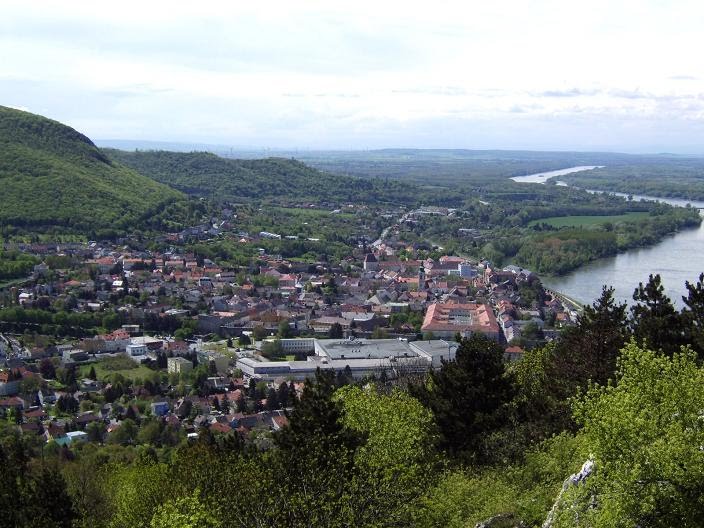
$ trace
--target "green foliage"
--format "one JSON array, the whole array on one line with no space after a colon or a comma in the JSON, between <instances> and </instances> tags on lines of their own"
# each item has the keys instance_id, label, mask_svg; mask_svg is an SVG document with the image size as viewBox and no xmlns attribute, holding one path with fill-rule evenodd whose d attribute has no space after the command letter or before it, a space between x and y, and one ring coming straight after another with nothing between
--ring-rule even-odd
<instances>
[{"instance_id":1,"label":"green foliage","mask_svg":"<svg viewBox=\"0 0 704 528\"><path fill-rule=\"evenodd\" d=\"M99 236L126 230L143 223L151 215L168 203L183 199L181 194L110 160L87 138L69 127L43 117L0 106L0 182L3 190L0 202L0 224L31 229L59 229Z\"/></svg>"},{"instance_id":2,"label":"green foliage","mask_svg":"<svg viewBox=\"0 0 704 528\"><path fill-rule=\"evenodd\" d=\"M0 250L0 281L24 277L30 274L34 265L39 264L39 259L31 255L19 252L11 251L4 251Z\"/></svg>"},{"instance_id":3,"label":"green foliage","mask_svg":"<svg viewBox=\"0 0 704 528\"><path fill-rule=\"evenodd\" d=\"M530 450L521 465L494 467L478 470L456 470L448 472L421 502L421 506L416 514L417 526L424 527L472 528L479 522L501 514L511 521L507 526L517 526L520 519L527 526L540 526L553 503L565 476L575 471L582 463L583 449L580 439L564 433Z\"/></svg>"},{"instance_id":4,"label":"green foliage","mask_svg":"<svg viewBox=\"0 0 704 528\"><path fill-rule=\"evenodd\" d=\"M332 399L334 388L332 373L319 371L314 382L307 382L302 395L290 417L289 424L275 434L274 440L278 448L265 460L265 464L277 478L276 494L279 498L276 514L270 517L266 525L274 525L280 522L293 526L341 526L342 520L354 516L355 512L350 501L350 486L353 481L355 452L363 442L363 436L342 424L342 405Z\"/></svg>"},{"instance_id":5,"label":"green foliage","mask_svg":"<svg viewBox=\"0 0 704 528\"><path fill-rule=\"evenodd\" d=\"M579 227L599 227L606 223L612 224L611 231L614 223L623 222L635 222L647 218L648 212L630 212L619 215L601 215L579 216L564 216L543 218L531 221L528 225L530 227L540 224L547 224L552 227L558 228L563 227L568 227L572 228Z\"/></svg>"},{"instance_id":6,"label":"green foliage","mask_svg":"<svg viewBox=\"0 0 704 528\"><path fill-rule=\"evenodd\" d=\"M511 404L511 418L492 439L496 450L503 453L508 460L520 459L524 451L533 445L563 431L575 431L577 427L572 418L570 399L592 382L604 384L615 377L617 355L628 338L625 304L616 303L613 298L613 289L604 288L601 297L590 306L586 306L576 325L564 331L559 339L543 347L527 351L521 361L511 365L510 369L515 381L516 395Z\"/></svg>"},{"instance_id":7,"label":"green foliage","mask_svg":"<svg viewBox=\"0 0 704 528\"><path fill-rule=\"evenodd\" d=\"M148 528L151 520L161 505L167 502L170 498L167 474L168 467L164 464L148 462L138 462L133 465L114 469L110 484L111 494L110 493L111 507L113 513L108 524L109 528Z\"/></svg>"},{"instance_id":8,"label":"green foliage","mask_svg":"<svg viewBox=\"0 0 704 528\"><path fill-rule=\"evenodd\" d=\"M113 444L128 445L136 444L139 430L133 419L126 418L115 431L112 432L109 438L109 442Z\"/></svg>"},{"instance_id":9,"label":"green foliage","mask_svg":"<svg viewBox=\"0 0 704 528\"><path fill-rule=\"evenodd\" d=\"M192 495L167 502L159 507L154 514L150 523L149 528L218 528L222 525L213 515L209 508L200 501L198 489Z\"/></svg>"},{"instance_id":10,"label":"green foliage","mask_svg":"<svg viewBox=\"0 0 704 528\"><path fill-rule=\"evenodd\" d=\"M278 203L320 202L320 190L324 189L326 201L336 203L352 203L417 202L412 189L398 183L336 176L322 172L293 159L275 158L256 160L226 159L207 152L182 153L161 151L131 152L107 150L108 155L113 159L158 181L188 194L222 200L234 201L271 199Z\"/></svg>"},{"instance_id":11,"label":"green foliage","mask_svg":"<svg viewBox=\"0 0 704 528\"><path fill-rule=\"evenodd\" d=\"M21 332L27 329L37 330L42 328L46 329L41 333L53 333L57 335L83 336L89 334L96 334L102 323L102 314L91 312L77 312L61 310L54 312L42 309L27 309L20 307L0 309L0 318L5 328Z\"/></svg>"},{"instance_id":12,"label":"green foliage","mask_svg":"<svg viewBox=\"0 0 704 528\"><path fill-rule=\"evenodd\" d=\"M568 328L561 337L555 348L555 367L554 378L565 385L565 395L572 395L577 387L585 387L588 381L604 385L614 377L618 353L627 340L626 315L626 305L615 301L613 297L614 289L604 287L601 296L591 305L585 306L574 327Z\"/></svg>"},{"instance_id":13,"label":"green foliage","mask_svg":"<svg viewBox=\"0 0 704 528\"><path fill-rule=\"evenodd\" d=\"M378 393L372 385L362 388L347 385L335 394L335 399L341 401L344 409L343 423L348 427L363 434L367 440L357 451L355 456L356 480L358 484L355 494L360 503L372 504L377 516L387 511L386 522L390 524L407 522L412 513L411 505L426 493L427 488L435 482L438 459L435 449L436 434L432 414L413 397L397 389L386 395Z\"/></svg>"},{"instance_id":14,"label":"green foliage","mask_svg":"<svg viewBox=\"0 0 704 528\"><path fill-rule=\"evenodd\" d=\"M702 221L695 209L675 208L661 204L649 204L650 210L649 214L639 213L631 214L632 220L625 219L615 224L609 223L584 229L566 228L535 234L522 245L516 256L516 260L523 265L539 272L556 273L564 273L595 259L613 255L623 250L653 244L669 234L684 228L699 225Z\"/></svg>"},{"instance_id":15,"label":"green foliage","mask_svg":"<svg viewBox=\"0 0 704 528\"><path fill-rule=\"evenodd\" d=\"M86 450L79 459L63 467L62 473L66 481L67 489L78 515L77 526L81 528L105 527L112 512L110 495L113 490L109 485L115 468L105 464L105 460L110 456L106 453ZM99 424L88 425L89 436L91 427Z\"/></svg>"},{"instance_id":16,"label":"green foliage","mask_svg":"<svg viewBox=\"0 0 704 528\"><path fill-rule=\"evenodd\" d=\"M704 404L704 369L697 365L696 357L689 349L674 354L671 358L642 348L632 342L625 347L619 360L618 382L605 387L596 385L575 401L575 417L582 426L586 445L596 464L596 475L587 481L587 485L573 490L565 499L561 517L563 526L698 526L704 516L704 460L701 453L704 437L701 415ZM596 508L589 508L592 498L596 501Z\"/></svg>"},{"instance_id":17,"label":"green foliage","mask_svg":"<svg viewBox=\"0 0 704 528\"><path fill-rule=\"evenodd\" d=\"M276 339L264 341L262 345L261 352L263 356L270 359L278 357L282 355L283 349L280 338L274 338Z\"/></svg>"},{"instance_id":18,"label":"green foliage","mask_svg":"<svg viewBox=\"0 0 704 528\"><path fill-rule=\"evenodd\" d=\"M564 230L548 234L534 237L529 244L524 244L516 255L518 261L522 264L539 272L551 271L557 273L563 273L579 266L593 259L615 254L617 250L617 242L616 235L611 232L586 230Z\"/></svg>"},{"instance_id":19,"label":"green foliage","mask_svg":"<svg viewBox=\"0 0 704 528\"><path fill-rule=\"evenodd\" d=\"M50 528L70 528L76 515L72 502L67 493L65 481L56 468L44 463L30 465L30 454L27 444L14 433L0 439L0 466L3 470L3 477L0 481L0 508L3 525L21 528L28 528L38 526Z\"/></svg>"},{"instance_id":20,"label":"green foliage","mask_svg":"<svg viewBox=\"0 0 704 528\"><path fill-rule=\"evenodd\" d=\"M696 283L686 282L687 296L682 298L685 305L681 313L683 324L688 334L688 341L701 359L704 355L704 273L701 273Z\"/></svg>"}]
</instances>

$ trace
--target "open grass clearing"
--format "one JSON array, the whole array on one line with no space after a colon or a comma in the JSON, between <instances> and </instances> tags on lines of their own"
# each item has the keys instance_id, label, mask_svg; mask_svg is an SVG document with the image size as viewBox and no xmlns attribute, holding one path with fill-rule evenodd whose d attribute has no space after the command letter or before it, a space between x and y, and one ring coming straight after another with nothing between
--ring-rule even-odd
<instances>
[{"instance_id":1,"label":"open grass clearing","mask_svg":"<svg viewBox=\"0 0 704 528\"><path fill-rule=\"evenodd\" d=\"M649 212L631 212L619 215L578 216L568 216L552 217L535 220L528 223L531 227L535 225L544 223L556 228L563 227L580 227L589 228L599 226L605 223L617 223L630 221L635 222L641 221L649 216Z\"/></svg>"},{"instance_id":2,"label":"open grass clearing","mask_svg":"<svg viewBox=\"0 0 704 528\"><path fill-rule=\"evenodd\" d=\"M350 219L355 217L355 213L346 212L342 211L338 213L333 213L332 210L311 208L289 207L274 207L275 210L280 212L294 215L298 217L306 217L312 218L321 217L325 217L333 215L339 217Z\"/></svg>"},{"instance_id":3,"label":"open grass clearing","mask_svg":"<svg viewBox=\"0 0 704 528\"><path fill-rule=\"evenodd\" d=\"M124 377L133 380L137 378L143 379L155 372L143 365L137 364L125 355L118 355L102 358L95 362L85 364L80 366L80 377L87 377L91 367L95 368L96 376L98 380L103 380L114 374L120 374Z\"/></svg>"}]
</instances>

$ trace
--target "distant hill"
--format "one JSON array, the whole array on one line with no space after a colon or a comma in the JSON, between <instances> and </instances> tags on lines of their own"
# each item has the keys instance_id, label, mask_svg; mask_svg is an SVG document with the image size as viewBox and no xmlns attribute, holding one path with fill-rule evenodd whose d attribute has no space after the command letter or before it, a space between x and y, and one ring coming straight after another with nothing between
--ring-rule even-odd
<instances>
[{"instance_id":1,"label":"distant hill","mask_svg":"<svg viewBox=\"0 0 704 528\"><path fill-rule=\"evenodd\" d=\"M158 181L190 195L227 200L268 200L284 203L311 201L370 203L414 203L421 197L417 188L394 181L388 182L382 179L368 180L330 174L311 167L297 160L284 158L272 158L253 160L223 158L211 153L199 152L136 151L132 152L104 149L110 158Z\"/></svg>"},{"instance_id":2,"label":"distant hill","mask_svg":"<svg viewBox=\"0 0 704 528\"><path fill-rule=\"evenodd\" d=\"M91 234L124 230L136 225L162 209L165 204L185 198L182 194L110 159L85 136L70 127L38 115L0 106L0 226L32 230L54 229Z\"/></svg>"},{"instance_id":3,"label":"distant hill","mask_svg":"<svg viewBox=\"0 0 704 528\"><path fill-rule=\"evenodd\" d=\"M300 151L290 155L311 166L330 173L363 178L377 178L381 176L425 185L464 186L468 185L481 187L492 186L505 187L507 178L583 165L604 165L608 167L646 166L650 165L692 162L701 165L701 159L663 154L643 155L603 152L533 151L443 149L383 149L363 151Z\"/></svg>"}]
</instances>

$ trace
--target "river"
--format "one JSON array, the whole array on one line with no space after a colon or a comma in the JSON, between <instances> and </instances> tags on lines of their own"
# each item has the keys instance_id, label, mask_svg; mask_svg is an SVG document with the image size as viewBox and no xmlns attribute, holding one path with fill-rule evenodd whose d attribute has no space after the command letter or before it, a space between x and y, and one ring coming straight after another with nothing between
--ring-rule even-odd
<instances>
[{"instance_id":1,"label":"river","mask_svg":"<svg viewBox=\"0 0 704 528\"><path fill-rule=\"evenodd\" d=\"M578 166L574 167L539 173L523 176L511 177L512 180L518 183L543 183L552 178L578 172L586 171L603 167L601 166Z\"/></svg>"},{"instance_id":2,"label":"river","mask_svg":"<svg viewBox=\"0 0 704 528\"><path fill-rule=\"evenodd\" d=\"M612 257L601 259L587 264L564 276L542 276L542 281L547 286L585 304L593 302L600 294L603 285L614 286L617 300L631 302L633 293L640 282L646 283L649 274L660 274L667 294L678 307L683 307L682 296L686 294L685 281L695 282L700 273L704 272L704 222L698 228L686 229L668 237L654 246L630 250ZM663 198L639 195L631 195L634 200L648 199L680 206L690 205L704 210L704 202L692 201L673 198ZM552 175L546 178L547 173L543 173L521 177L523 182L544 183L547 179L561 175L552 173ZM588 170L595 167L574 167L570 169L563 169L562 174ZM626 197L624 193L612 193Z\"/></svg>"}]
</instances>

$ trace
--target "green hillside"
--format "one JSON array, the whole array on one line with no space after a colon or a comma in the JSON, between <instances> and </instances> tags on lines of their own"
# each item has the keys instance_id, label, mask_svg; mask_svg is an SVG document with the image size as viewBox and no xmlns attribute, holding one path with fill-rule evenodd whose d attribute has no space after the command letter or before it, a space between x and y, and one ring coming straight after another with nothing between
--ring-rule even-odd
<instances>
[{"instance_id":1,"label":"green hillside","mask_svg":"<svg viewBox=\"0 0 704 528\"><path fill-rule=\"evenodd\" d=\"M0 106L0 227L6 229L10 226L29 231L51 229L92 234L121 231L140 224L163 208L166 203L181 199L183 195L107 158L88 138L66 125L37 115Z\"/></svg>"},{"instance_id":2,"label":"green hillside","mask_svg":"<svg viewBox=\"0 0 704 528\"><path fill-rule=\"evenodd\" d=\"M287 204L306 202L405 203L411 204L429 197L422 194L423 190L415 186L381 179L366 180L329 174L313 168L297 160L284 158L272 158L253 160L229 159L205 152L184 153L161 151L142 151L130 152L105 148L106 154L112 159L187 194L225 200L269 200Z\"/></svg>"}]
</instances>

